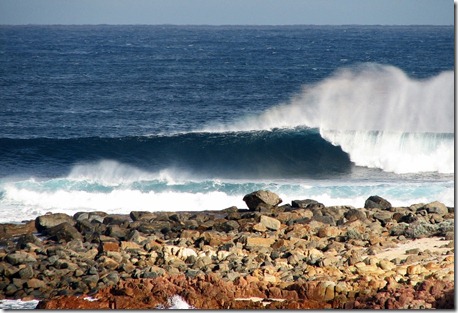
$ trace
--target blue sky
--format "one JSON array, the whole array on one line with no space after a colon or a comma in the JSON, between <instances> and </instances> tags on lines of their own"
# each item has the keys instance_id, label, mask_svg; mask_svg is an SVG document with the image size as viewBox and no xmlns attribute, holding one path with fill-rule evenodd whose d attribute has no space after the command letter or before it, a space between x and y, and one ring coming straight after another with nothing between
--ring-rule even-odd
<instances>
[{"instance_id":1,"label":"blue sky","mask_svg":"<svg viewBox=\"0 0 458 313\"><path fill-rule=\"evenodd\" d=\"M450 0L0 0L0 24L174 24L181 25L185 24L210 25L267 25L326 24L331 25L354 24L370 25L374 24L389 25L409 25L413 24L432 25L454 25L454 2Z\"/></svg>"}]
</instances>

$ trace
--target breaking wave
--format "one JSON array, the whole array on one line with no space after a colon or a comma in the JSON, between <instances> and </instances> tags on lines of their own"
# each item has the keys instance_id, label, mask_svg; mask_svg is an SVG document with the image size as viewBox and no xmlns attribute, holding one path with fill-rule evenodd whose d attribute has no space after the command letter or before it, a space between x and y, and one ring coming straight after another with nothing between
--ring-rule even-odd
<instances>
[{"instance_id":1,"label":"breaking wave","mask_svg":"<svg viewBox=\"0 0 458 313\"><path fill-rule=\"evenodd\" d=\"M203 130L211 132L259 131L280 128L308 127L318 129L322 138L343 149L356 165L375 168L397 173L437 172L442 173L454 173L454 82L453 71L445 71L436 76L420 80L410 78L401 70L393 66L367 63L356 67L340 69L332 76L316 84L304 86L303 91L289 102L275 106L256 116L248 116L230 124L210 125Z\"/></svg>"}]
</instances>

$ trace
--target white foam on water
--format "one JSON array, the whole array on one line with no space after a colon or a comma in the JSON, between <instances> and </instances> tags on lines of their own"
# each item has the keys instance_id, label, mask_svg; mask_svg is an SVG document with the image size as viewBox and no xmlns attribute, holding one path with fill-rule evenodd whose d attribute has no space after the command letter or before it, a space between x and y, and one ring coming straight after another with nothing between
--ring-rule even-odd
<instances>
[{"instance_id":1,"label":"white foam on water","mask_svg":"<svg viewBox=\"0 0 458 313\"><path fill-rule=\"evenodd\" d=\"M4 311L5 310L18 310L31 309L35 309L38 304L39 301L37 300L24 301L20 300L15 300L3 299L5 300L0 300L0 310Z\"/></svg>"},{"instance_id":2,"label":"white foam on water","mask_svg":"<svg viewBox=\"0 0 458 313\"><path fill-rule=\"evenodd\" d=\"M453 173L454 169L454 75L453 71L445 71L433 77L421 80L410 78L400 69L394 66L369 63L350 68L342 68L326 79L316 84L304 86L303 91L288 102L277 105L257 115L247 116L229 124L216 124L205 127L203 131L216 132L270 130L277 128L288 128L303 127L318 128L323 138L342 148L356 165L379 168L387 172L406 173L432 172Z\"/></svg>"}]
</instances>

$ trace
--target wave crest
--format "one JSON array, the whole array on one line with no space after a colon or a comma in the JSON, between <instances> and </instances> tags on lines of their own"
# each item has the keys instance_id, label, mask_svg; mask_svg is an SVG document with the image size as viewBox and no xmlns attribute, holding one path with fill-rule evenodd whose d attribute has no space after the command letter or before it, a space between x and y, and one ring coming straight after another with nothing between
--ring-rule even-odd
<instances>
[{"instance_id":1,"label":"wave crest","mask_svg":"<svg viewBox=\"0 0 458 313\"><path fill-rule=\"evenodd\" d=\"M454 85L453 71L445 71L436 76L421 80L409 78L401 69L393 66L367 63L351 68L342 68L330 77L314 85L306 85L301 94L293 98L290 102L281 104L271 108L259 115L246 117L229 125L217 125L209 126L204 130L213 132L232 131L267 130L278 128L310 127L319 129L323 138L342 148L356 165L379 168L385 171L400 173L433 172L454 173L454 144L453 140L454 126Z\"/></svg>"}]
</instances>

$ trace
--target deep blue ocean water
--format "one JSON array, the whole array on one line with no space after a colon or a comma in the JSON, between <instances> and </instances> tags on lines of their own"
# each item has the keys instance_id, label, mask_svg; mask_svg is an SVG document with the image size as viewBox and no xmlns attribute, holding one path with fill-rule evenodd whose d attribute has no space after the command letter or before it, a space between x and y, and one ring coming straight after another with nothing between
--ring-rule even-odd
<instances>
[{"instance_id":1,"label":"deep blue ocean water","mask_svg":"<svg viewBox=\"0 0 458 313\"><path fill-rule=\"evenodd\" d=\"M110 212L127 213L133 210L219 210L234 205L244 209L243 195L258 189L268 189L278 193L284 201L311 198L329 205L353 205L360 208L369 196L376 194L385 197L396 206L438 200L452 206L454 201L454 80L454 33L453 26L201 26L102 26L0 26L0 222L27 220L50 211L72 214L78 211L104 210Z\"/></svg>"}]
</instances>

